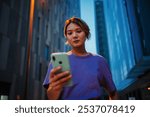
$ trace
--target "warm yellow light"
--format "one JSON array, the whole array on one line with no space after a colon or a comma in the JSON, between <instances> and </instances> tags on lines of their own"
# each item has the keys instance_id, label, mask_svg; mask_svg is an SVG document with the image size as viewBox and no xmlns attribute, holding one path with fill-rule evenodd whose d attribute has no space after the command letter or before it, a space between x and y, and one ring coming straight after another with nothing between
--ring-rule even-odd
<instances>
[{"instance_id":1,"label":"warm yellow light","mask_svg":"<svg viewBox=\"0 0 150 117\"><path fill-rule=\"evenodd\" d=\"M149 90L150 90L150 87L146 88Z\"/></svg>"}]
</instances>

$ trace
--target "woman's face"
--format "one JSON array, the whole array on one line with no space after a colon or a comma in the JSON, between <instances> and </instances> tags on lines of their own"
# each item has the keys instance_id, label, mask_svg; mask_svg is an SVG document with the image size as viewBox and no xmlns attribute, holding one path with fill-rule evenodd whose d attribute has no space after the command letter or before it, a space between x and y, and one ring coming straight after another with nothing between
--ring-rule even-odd
<instances>
[{"instance_id":1,"label":"woman's face","mask_svg":"<svg viewBox=\"0 0 150 117\"><path fill-rule=\"evenodd\" d=\"M74 48L80 47L84 46L84 45L86 38L85 33L81 28L81 27L74 23L70 23L67 27L67 28L66 32L67 31L66 35L68 43Z\"/></svg>"}]
</instances>

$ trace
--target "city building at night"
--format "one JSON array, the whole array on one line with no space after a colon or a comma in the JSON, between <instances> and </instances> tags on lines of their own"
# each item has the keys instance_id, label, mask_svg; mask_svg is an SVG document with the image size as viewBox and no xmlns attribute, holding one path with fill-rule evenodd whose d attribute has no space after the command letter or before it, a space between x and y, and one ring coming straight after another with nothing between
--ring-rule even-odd
<instances>
[{"instance_id":1,"label":"city building at night","mask_svg":"<svg viewBox=\"0 0 150 117\"><path fill-rule=\"evenodd\" d=\"M96 36L97 40L96 38L97 50L98 54L99 54L105 57L109 64L109 57L108 46L106 28L105 21L103 4L103 0L95 0L95 8L94 6L95 10L95 14L96 26Z\"/></svg>"},{"instance_id":2,"label":"city building at night","mask_svg":"<svg viewBox=\"0 0 150 117\"><path fill-rule=\"evenodd\" d=\"M148 89L150 86L150 39L149 41L150 35L150 26L148 22L150 19L150 15L148 11L150 10L150 2L147 0L112 0L114 1L106 0L95 0L95 5L96 21L97 29L98 29L96 33L99 47L99 52L108 59L112 73L113 79L116 85L119 92L120 98L121 99L150 99L150 92ZM102 26L106 26L106 30L105 30ZM107 56L103 53L108 53L109 55ZM108 35L106 36L99 36L97 35ZM101 20L100 19L105 19L105 22ZM104 10L104 18L102 14ZM104 48L109 48L107 52L106 49ZM103 29L104 31L101 30ZM99 33L104 33L102 34Z\"/></svg>"},{"instance_id":3,"label":"city building at night","mask_svg":"<svg viewBox=\"0 0 150 117\"><path fill-rule=\"evenodd\" d=\"M74 0L74 2L67 0L19 0L21 1L15 0L6 1L2 0L0 2L0 99L46 99L45 89L44 89L42 84L47 70L50 59L50 54L53 52L66 51L70 48L65 45L65 39L63 33L63 28L65 20L73 16L80 17L80 4L79 0Z\"/></svg>"},{"instance_id":4,"label":"city building at night","mask_svg":"<svg viewBox=\"0 0 150 117\"><path fill-rule=\"evenodd\" d=\"M1 0L0 3L0 97L5 97L5 99L16 99L20 98L20 95L24 95L26 72L27 51L27 46L29 22L29 13L30 5L29 0L14 1L10 0L10 1Z\"/></svg>"}]
</instances>

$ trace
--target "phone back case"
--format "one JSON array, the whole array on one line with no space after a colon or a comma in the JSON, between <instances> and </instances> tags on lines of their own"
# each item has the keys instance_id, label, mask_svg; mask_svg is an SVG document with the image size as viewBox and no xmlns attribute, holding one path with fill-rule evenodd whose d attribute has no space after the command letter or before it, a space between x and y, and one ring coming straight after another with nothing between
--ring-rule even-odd
<instances>
[{"instance_id":1,"label":"phone back case","mask_svg":"<svg viewBox=\"0 0 150 117\"><path fill-rule=\"evenodd\" d=\"M70 68L70 66L68 56L67 54L63 52L58 52L60 53L52 53L51 56L51 60L53 67L54 68L58 66L61 66L62 67L61 71L58 72L70 71L71 73ZM72 80L69 80L69 82L67 82L65 86L72 86L73 82L72 84Z\"/></svg>"}]
</instances>

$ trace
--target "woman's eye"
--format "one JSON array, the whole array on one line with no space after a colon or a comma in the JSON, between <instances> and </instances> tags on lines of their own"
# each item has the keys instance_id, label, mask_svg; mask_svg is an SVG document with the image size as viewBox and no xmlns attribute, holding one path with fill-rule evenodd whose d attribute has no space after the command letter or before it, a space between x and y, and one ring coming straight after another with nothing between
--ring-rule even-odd
<instances>
[{"instance_id":1,"label":"woman's eye","mask_svg":"<svg viewBox=\"0 0 150 117\"><path fill-rule=\"evenodd\" d=\"M82 30L78 30L75 32L79 33L83 31Z\"/></svg>"},{"instance_id":2,"label":"woman's eye","mask_svg":"<svg viewBox=\"0 0 150 117\"><path fill-rule=\"evenodd\" d=\"M66 33L69 35L70 35L73 33L71 32Z\"/></svg>"}]
</instances>

